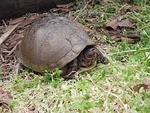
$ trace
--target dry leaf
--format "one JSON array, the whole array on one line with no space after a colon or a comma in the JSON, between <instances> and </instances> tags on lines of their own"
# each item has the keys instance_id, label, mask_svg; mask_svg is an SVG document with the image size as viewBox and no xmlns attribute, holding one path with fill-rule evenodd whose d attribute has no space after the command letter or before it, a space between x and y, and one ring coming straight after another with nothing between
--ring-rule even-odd
<instances>
[{"instance_id":1,"label":"dry leaf","mask_svg":"<svg viewBox=\"0 0 150 113\"><path fill-rule=\"evenodd\" d=\"M140 41L140 34L138 32L134 31L129 31L126 35L122 35L121 40L123 41L127 41L127 42L132 44L136 43Z\"/></svg>"},{"instance_id":2,"label":"dry leaf","mask_svg":"<svg viewBox=\"0 0 150 113\"><path fill-rule=\"evenodd\" d=\"M116 35L115 35L111 37L112 39L113 40L117 42L121 41L121 40L120 36Z\"/></svg>"},{"instance_id":3,"label":"dry leaf","mask_svg":"<svg viewBox=\"0 0 150 113\"><path fill-rule=\"evenodd\" d=\"M136 31L134 26L129 20L127 17L127 15L122 15L124 16L120 16L114 19L107 23L105 31L105 33L111 36L112 40L117 41L117 42L120 41L127 41L127 42L132 44L137 43L140 39L140 34ZM127 32L125 35L124 32Z\"/></svg>"},{"instance_id":4,"label":"dry leaf","mask_svg":"<svg viewBox=\"0 0 150 113\"><path fill-rule=\"evenodd\" d=\"M134 25L129 21L130 20L126 18L126 15L122 15L124 16L120 16L114 19L107 23L106 28L109 29L117 30L119 28L129 28L133 29L134 27Z\"/></svg>"},{"instance_id":5,"label":"dry leaf","mask_svg":"<svg viewBox=\"0 0 150 113\"><path fill-rule=\"evenodd\" d=\"M119 28L134 28L133 24L127 19L123 19L119 21L118 19L118 23L117 23Z\"/></svg>"}]
</instances>

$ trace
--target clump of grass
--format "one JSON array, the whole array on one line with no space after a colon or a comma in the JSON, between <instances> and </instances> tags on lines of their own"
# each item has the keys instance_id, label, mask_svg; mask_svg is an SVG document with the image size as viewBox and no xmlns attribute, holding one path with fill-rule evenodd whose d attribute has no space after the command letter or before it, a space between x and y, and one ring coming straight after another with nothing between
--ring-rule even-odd
<instances>
[{"instance_id":1,"label":"clump of grass","mask_svg":"<svg viewBox=\"0 0 150 113\"><path fill-rule=\"evenodd\" d=\"M45 76L43 78L43 82L47 83L48 85L49 83L53 86L56 87L60 84L61 80L61 77L62 71L58 69L55 70L51 72L45 72L43 76Z\"/></svg>"}]
</instances>

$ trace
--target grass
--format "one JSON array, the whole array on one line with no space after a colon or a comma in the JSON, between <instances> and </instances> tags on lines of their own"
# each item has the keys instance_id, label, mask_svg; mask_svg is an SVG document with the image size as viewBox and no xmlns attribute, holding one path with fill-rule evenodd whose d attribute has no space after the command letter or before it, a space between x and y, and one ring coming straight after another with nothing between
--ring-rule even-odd
<instances>
[{"instance_id":1,"label":"grass","mask_svg":"<svg viewBox=\"0 0 150 113\"><path fill-rule=\"evenodd\" d=\"M93 40L99 40L100 37L102 37L102 43L107 43L108 48L107 51L110 62L108 65L102 65L100 64L95 68L87 72L81 73L76 79L67 81L63 81L60 76L60 71L56 70L55 72L49 73L45 73L45 76L37 76L32 73L24 72L19 75L13 75L10 81L6 82L0 82L8 91L10 91L13 97L13 101L11 103L14 113L18 113L22 110L27 108L30 110L36 109L40 113L106 113L150 113L150 93L141 89L139 93L132 90L133 86L142 82L146 78L150 78L150 4L148 0L135 0L135 3L142 7L140 12L129 12L128 16L137 26L137 30L140 32L141 40L139 43L133 45L126 42L115 43L107 37L99 34L101 33L96 32L95 28L105 25L110 18L120 14L122 7L128 5L124 3L114 2L101 5L96 5L93 7L88 7L82 10L85 5L79 2L80 4L73 13L73 16L77 17L78 16L77 20L86 26L92 28L92 33L89 34ZM91 16L95 16L94 20L91 20Z\"/></svg>"}]
</instances>

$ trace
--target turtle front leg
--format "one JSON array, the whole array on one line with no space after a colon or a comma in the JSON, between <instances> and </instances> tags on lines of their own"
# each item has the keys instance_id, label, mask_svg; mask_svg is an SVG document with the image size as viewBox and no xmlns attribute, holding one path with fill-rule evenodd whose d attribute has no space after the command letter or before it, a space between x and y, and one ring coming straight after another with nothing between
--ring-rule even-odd
<instances>
[{"instance_id":1,"label":"turtle front leg","mask_svg":"<svg viewBox=\"0 0 150 113\"><path fill-rule=\"evenodd\" d=\"M75 74L76 74L79 68L78 69L78 64L77 59L74 59L73 61L68 64L64 67L62 69L63 72L62 75L64 79L71 79L75 78Z\"/></svg>"}]
</instances>

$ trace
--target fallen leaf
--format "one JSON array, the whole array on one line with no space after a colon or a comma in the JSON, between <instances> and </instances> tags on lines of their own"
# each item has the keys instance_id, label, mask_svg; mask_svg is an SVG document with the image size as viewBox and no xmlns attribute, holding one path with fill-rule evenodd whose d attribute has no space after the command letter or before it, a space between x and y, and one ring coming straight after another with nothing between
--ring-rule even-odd
<instances>
[{"instance_id":1,"label":"fallen leaf","mask_svg":"<svg viewBox=\"0 0 150 113\"><path fill-rule=\"evenodd\" d=\"M120 16L112 20L106 24L105 30L103 30L105 34L111 36L112 40L117 41L115 42L122 41L127 41L127 42L132 44L136 43L140 41L140 34L136 31L135 26L131 23L127 17L127 15L123 15L121 16ZM123 33L126 32L126 34Z\"/></svg>"},{"instance_id":2,"label":"fallen leaf","mask_svg":"<svg viewBox=\"0 0 150 113\"><path fill-rule=\"evenodd\" d=\"M140 41L140 34L136 31L128 31L126 35L123 34L121 38L122 41L127 41L127 42L132 44L136 43Z\"/></svg>"},{"instance_id":3,"label":"fallen leaf","mask_svg":"<svg viewBox=\"0 0 150 113\"><path fill-rule=\"evenodd\" d=\"M119 21L118 19L118 27L121 28L134 28L133 24L127 19L122 19Z\"/></svg>"},{"instance_id":4,"label":"fallen leaf","mask_svg":"<svg viewBox=\"0 0 150 113\"><path fill-rule=\"evenodd\" d=\"M133 29L134 27L134 25L128 20L130 19L127 19L126 15L122 15L124 16L120 16L112 20L106 24L106 28L109 29L117 30L119 28L129 28Z\"/></svg>"},{"instance_id":5,"label":"fallen leaf","mask_svg":"<svg viewBox=\"0 0 150 113\"><path fill-rule=\"evenodd\" d=\"M119 35L115 35L111 37L112 39L113 40L117 42L121 41L121 39Z\"/></svg>"}]
</instances>

